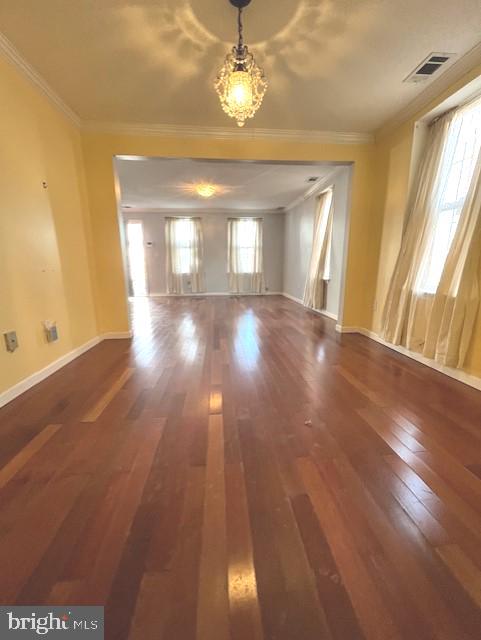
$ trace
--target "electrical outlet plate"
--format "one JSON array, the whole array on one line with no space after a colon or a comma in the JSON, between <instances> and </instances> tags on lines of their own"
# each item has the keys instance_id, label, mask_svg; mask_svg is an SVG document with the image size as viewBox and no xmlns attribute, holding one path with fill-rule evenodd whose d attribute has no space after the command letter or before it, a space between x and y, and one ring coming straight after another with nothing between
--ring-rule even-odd
<instances>
[{"instance_id":1,"label":"electrical outlet plate","mask_svg":"<svg viewBox=\"0 0 481 640\"><path fill-rule=\"evenodd\" d=\"M55 321L44 321L43 323L45 334L48 343L49 342L53 342L57 340L58 338L58 334L57 327Z\"/></svg>"},{"instance_id":2,"label":"electrical outlet plate","mask_svg":"<svg viewBox=\"0 0 481 640\"><path fill-rule=\"evenodd\" d=\"M18 343L17 336L15 331L10 331L3 334L7 351L10 352L14 352L18 347Z\"/></svg>"}]
</instances>

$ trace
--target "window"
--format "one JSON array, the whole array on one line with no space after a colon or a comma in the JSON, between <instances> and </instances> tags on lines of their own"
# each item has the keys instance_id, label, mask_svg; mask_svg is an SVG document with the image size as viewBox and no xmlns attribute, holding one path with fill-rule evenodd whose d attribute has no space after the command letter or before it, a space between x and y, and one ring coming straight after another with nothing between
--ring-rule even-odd
<instances>
[{"instance_id":1,"label":"window","mask_svg":"<svg viewBox=\"0 0 481 640\"><path fill-rule=\"evenodd\" d=\"M261 293L263 287L262 218L237 218L228 220L228 263L229 287L232 292L244 292Z\"/></svg>"},{"instance_id":2,"label":"window","mask_svg":"<svg viewBox=\"0 0 481 640\"><path fill-rule=\"evenodd\" d=\"M237 259L235 265L236 273L241 273L250 274L255 272L257 227L259 221L254 219L241 219L232 221L236 223L236 232L233 238L233 245L232 249L237 253Z\"/></svg>"},{"instance_id":3,"label":"window","mask_svg":"<svg viewBox=\"0 0 481 640\"><path fill-rule=\"evenodd\" d=\"M196 271L194 267L194 255L195 231L194 220L187 218L173 220L173 232L172 236L174 247L173 246L174 264L174 273L179 274L190 274Z\"/></svg>"},{"instance_id":4,"label":"window","mask_svg":"<svg viewBox=\"0 0 481 640\"><path fill-rule=\"evenodd\" d=\"M168 293L180 294L184 292L184 286L191 293L199 293L203 288L203 277L202 273L203 251L202 223L200 218L179 218L165 217L166 259L166 285Z\"/></svg>"},{"instance_id":5,"label":"window","mask_svg":"<svg viewBox=\"0 0 481 640\"><path fill-rule=\"evenodd\" d=\"M307 306L316 309L321 309L325 307L327 291L326 283L330 278L331 245L332 241L333 209L333 188L331 187L320 194L314 221L313 240L309 265L304 292L303 303Z\"/></svg>"},{"instance_id":6,"label":"window","mask_svg":"<svg viewBox=\"0 0 481 640\"><path fill-rule=\"evenodd\" d=\"M143 227L141 221L128 220L126 228L127 238L127 252L129 271L129 276L131 292L133 296L147 296L147 284L145 258L143 231Z\"/></svg>"},{"instance_id":7,"label":"window","mask_svg":"<svg viewBox=\"0 0 481 640\"><path fill-rule=\"evenodd\" d=\"M452 121L443 152L434 195L434 219L427 248L422 258L420 269L415 284L415 290L419 293L435 294L439 284L449 250L455 234L463 206L469 189L481 143L481 99L461 110Z\"/></svg>"}]
</instances>

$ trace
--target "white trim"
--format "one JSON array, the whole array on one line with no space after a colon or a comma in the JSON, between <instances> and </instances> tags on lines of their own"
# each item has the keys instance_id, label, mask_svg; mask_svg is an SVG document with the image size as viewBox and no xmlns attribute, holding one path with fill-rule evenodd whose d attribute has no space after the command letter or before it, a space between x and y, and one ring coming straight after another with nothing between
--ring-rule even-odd
<instances>
[{"instance_id":1,"label":"white trim","mask_svg":"<svg viewBox=\"0 0 481 640\"><path fill-rule=\"evenodd\" d=\"M0 53L14 66L52 102L66 117L76 125L80 127L81 121L79 117L64 101L52 88L34 67L24 59L20 53L8 39L0 31Z\"/></svg>"},{"instance_id":2,"label":"white trim","mask_svg":"<svg viewBox=\"0 0 481 640\"><path fill-rule=\"evenodd\" d=\"M336 324L335 330L339 333L362 333L363 331L362 329L358 327L354 327L346 326L340 324Z\"/></svg>"},{"instance_id":3,"label":"white trim","mask_svg":"<svg viewBox=\"0 0 481 640\"><path fill-rule=\"evenodd\" d=\"M286 292L282 292L282 296L283 296L303 306L304 306L302 300Z\"/></svg>"},{"instance_id":4,"label":"white trim","mask_svg":"<svg viewBox=\"0 0 481 640\"><path fill-rule=\"evenodd\" d=\"M308 311L311 311L319 315L321 315L333 320L337 321L337 316L334 314L326 310L321 310L315 309L308 307L306 307L301 299L291 295L286 292L282 292L281 295L302 306Z\"/></svg>"},{"instance_id":5,"label":"white trim","mask_svg":"<svg viewBox=\"0 0 481 640\"><path fill-rule=\"evenodd\" d=\"M94 337L79 347L72 350L38 371L28 376L3 392L0 393L0 408L31 388L44 380L101 342L108 339L123 339L132 337L132 331L126 332L115 332L105 333L99 336Z\"/></svg>"},{"instance_id":6,"label":"white trim","mask_svg":"<svg viewBox=\"0 0 481 640\"><path fill-rule=\"evenodd\" d=\"M115 123L86 121L82 123L82 129L87 132L103 133L125 135L139 135L169 137L195 137L231 140L277 139L295 142L332 144L368 144L374 142L374 137L371 133L281 129L249 128L241 130L233 127L215 127L180 125L127 123Z\"/></svg>"},{"instance_id":7,"label":"white trim","mask_svg":"<svg viewBox=\"0 0 481 640\"><path fill-rule=\"evenodd\" d=\"M100 338L101 340L120 339L129 339L133 337L133 332L130 330L122 332L109 332L101 334Z\"/></svg>"},{"instance_id":8,"label":"white trim","mask_svg":"<svg viewBox=\"0 0 481 640\"><path fill-rule=\"evenodd\" d=\"M467 373L461 369L458 369L441 364L430 358L425 357L421 354L411 351L404 347L399 345L395 345L386 341L373 331L358 327L347 327L336 324L336 330L342 333L357 333L369 338L388 348L420 363L449 377L476 389L481 391L481 378L472 374Z\"/></svg>"}]
</instances>

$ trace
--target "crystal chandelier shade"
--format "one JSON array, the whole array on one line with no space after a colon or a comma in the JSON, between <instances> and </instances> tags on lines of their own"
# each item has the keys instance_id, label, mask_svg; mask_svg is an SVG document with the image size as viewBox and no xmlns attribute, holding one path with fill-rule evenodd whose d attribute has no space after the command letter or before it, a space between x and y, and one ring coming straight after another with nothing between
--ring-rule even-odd
<instances>
[{"instance_id":1,"label":"crystal chandelier shade","mask_svg":"<svg viewBox=\"0 0 481 640\"><path fill-rule=\"evenodd\" d=\"M222 108L226 114L235 119L239 127L244 126L246 120L253 117L260 106L267 88L267 81L262 70L257 64L253 56L243 42L242 27L242 6L245 6L245 0L239 4L236 0L230 0L238 9L238 25L239 39L238 43L226 57L225 61L218 74L214 84L215 89L219 97Z\"/></svg>"}]
</instances>

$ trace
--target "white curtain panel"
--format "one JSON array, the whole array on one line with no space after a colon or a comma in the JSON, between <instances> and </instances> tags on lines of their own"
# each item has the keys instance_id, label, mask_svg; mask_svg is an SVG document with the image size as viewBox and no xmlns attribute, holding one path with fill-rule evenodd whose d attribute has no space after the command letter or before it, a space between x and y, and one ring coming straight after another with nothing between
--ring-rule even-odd
<instances>
[{"instance_id":1,"label":"white curtain panel","mask_svg":"<svg viewBox=\"0 0 481 640\"><path fill-rule=\"evenodd\" d=\"M449 366L462 367L472 334L479 303L479 265L481 241L480 217L481 205L480 186L481 100L464 107L451 111L432 125L414 200L409 215L400 251L385 304L383 323L383 335L386 340L406 347Z\"/></svg>"},{"instance_id":2,"label":"white curtain panel","mask_svg":"<svg viewBox=\"0 0 481 640\"><path fill-rule=\"evenodd\" d=\"M327 285L329 279L331 246L332 238L333 204L333 189L331 188L324 192L319 196L318 205L314 222L313 241L309 267L305 287L303 301L304 305L314 309L322 309L325 305Z\"/></svg>"},{"instance_id":3,"label":"white curtain panel","mask_svg":"<svg viewBox=\"0 0 481 640\"><path fill-rule=\"evenodd\" d=\"M263 243L262 234L263 230L262 219L258 218L228 219L228 274L230 291L236 293L262 293L263 287Z\"/></svg>"},{"instance_id":4,"label":"white curtain panel","mask_svg":"<svg viewBox=\"0 0 481 640\"><path fill-rule=\"evenodd\" d=\"M189 293L199 293L203 291L203 241L202 224L200 218L165 218L167 292L172 294Z\"/></svg>"},{"instance_id":5,"label":"white curtain panel","mask_svg":"<svg viewBox=\"0 0 481 640\"><path fill-rule=\"evenodd\" d=\"M479 276L481 245L481 152L479 152L477 162L470 189L461 213L459 221L439 284L435 294L427 327L426 338L423 350L423 354L449 366L462 367L465 361L472 335L479 306L480 293L479 288Z\"/></svg>"}]
</instances>

